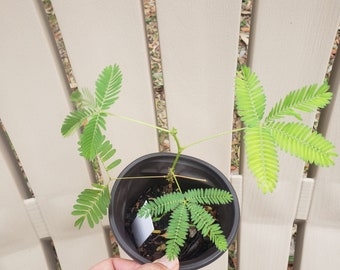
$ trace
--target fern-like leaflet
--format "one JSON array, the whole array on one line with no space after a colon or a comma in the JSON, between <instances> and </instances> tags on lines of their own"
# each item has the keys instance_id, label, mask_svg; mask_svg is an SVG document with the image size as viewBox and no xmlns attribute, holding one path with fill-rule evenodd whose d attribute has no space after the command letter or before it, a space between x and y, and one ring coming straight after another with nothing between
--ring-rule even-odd
<instances>
[{"instance_id":1,"label":"fern-like leaflet","mask_svg":"<svg viewBox=\"0 0 340 270\"><path fill-rule=\"evenodd\" d=\"M118 95L120 91L122 80L122 75L119 68L116 64L115 66L109 66L105 68L99 76L96 82L96 102L101 111L109 109L111 105L113 105L118 98Z\"/></svg>"},{"instance_id":2,"label":"fern-like leaflet","mask_svg":"<svg viewBox=\"0 0 340 270\"><path fill-rule=\"evenodd\" d=\"M332 157L336 156L334 149L334 145L327 140L320 134L311 130L311 128L301 123L295 123L293 122L289 123L279 122L271 125L271 132L275 140L280 148L289 153L300 158L306 162L313 163L317 165L325 166L329 166L334 164Z\"/></svg>"},{"instance_id":3,"label":"fern-like leaflet","mask_svg":"<svg viewBox=\"0 0 340 270\"><path fill-rule=\"evenodd\" d=\"M189 227L188 221L191 220L199 231L201 231L204 236L208 236L218 249L225 251L227 248L227 241L220 227L215 221L214 217L209 214L202 205L211 204L225 204L230 203L233 199L232 195L227 191L214 188L210 188L206 189L192 189L183 193L177 192L171 193L158 197L144 205L138 212L138 216L143 217L153 216L154 217L162 216L171 211L170 221L167 233L166 254L169 259L179 256L180 249L184 244Z\"/></svg>"},{"instance_id":4,"label":"fern-like leaflet","mask_svg":"<svg viewBox=\"0 0 340 270\"><path fill-rule=\"evenodd\" d=\"M228 246L227 241L223 233L223 232L218 223L215 223L215 221L213 217L200 205L193 203L188 203L188 208L190 212L191 219L194 224L199 231L201 231L202 235L204 236L208 236L210 240L214 243L217 248L222 251L226 251Z\"/></svg>"},{"instance_id":5,"label":"fern-like leaflet","mask_svg":"<svg viewBox=\"0 0 340 270\"><path fill-rule=\"evenodd\" d=\"M101 146L105 141L105 137L102 133L102 128L105 127L105 119L102 115L98 114L96 114L86 125L84 128L83 132L80 137L79 145L79 149L80 155L81 155L88 160L93 160L96 156Z\"/></svg>"},{"instance_id":6,"label":"fern-like leaflet","mask_svg":"<svg viewBox=\"0 0 340 270\"><path fill-rule=\"evenodd\" d=\"M115 154L116 153L116 149L113 148L111 142L107 140L101 144L98 150L98 155L102 163L105 164L105 167L106 171L110 171L121 163L121 159L117 159L113 161L111 161L107 166L106 163L106 162L112 158Z\"/></svg>"},{"instance_id":7,"label":"fern-like leaflet","mask_svg":"<svg viewBox=\"0 0 340 270\"><path fill-rule=\"evenodd\" d=\"M201 204L217 204L217 203L221 204L230 203L233 199L232 194L216 188L211 188L207 189L197 189L189 190L185 192L185 197L188 201Z\"/></svg>"},{"instance_id":8,"label":"fern-like leaflet","mask_svg":"<svg viewBox=\"0 0 340 270\"><path fill-rule=\"evenodd\" d=\"M293 116L301 121L302 117L296 110L307 112L312 112L318 109L323 108L329 103L332 97L332 93L328 92L329 86L326 82L318 87L316 83L310 86L306 86L302 88L291 92L283 99L276 103L268 114L265 120L266 123L279 119L285 116Z\"/></svg>"},{"instance_id":9,"label":"fern-like leaflet","mask_svg":"<svg viewBox=\"0 0 340 270\"><path fill-rule=\"evenodd\" d=\"M166 251L167 257L171 260L178 256L180 252L180 248L184 246L186 238L189 228L189 216L187 208L184 204L180 204L171 214L167 232L167 241L166 245L167 245Z\"/></svg>"},{"instance_id":10,"label":"fern-like leaflet","mask_svg":"<svg viewBox=\"0 0 340 270\"><path fill-rule=\"evenodd\" d=\"M235 84L236 102L237 109L242 121L248 126L254 126L258 125L261 120L263 116L266 102L266 98L262 87L255 73L252 73L248 67L242 66L241 70L235 80Z\"/></svg>"},{"instance_id":11,"label":"fern-like leaflet","mask_svg":"<svg viewBox=\"0 0 340 270\"><path fill-rule=\"evenodd\" d=\"M110 201L110 195L108 185L103 185L92 183L92 189L86 189L81 192L78 196L77 203L73 206L74 210L72 211L72 215L77 216L81 216L75 221L74 226L79 228L81 228L86 218L90 227L93 228L94 224L98 224L101 219L107 214L107 207Z\"/></svg>"},{"instance_id":12,"label":"fern-like leaflet","mask_svg":"<svg viewBox=\"0 0 340 270\"><path fill-rule=\"evenodd\" d=\"M246 150L248 165L255 177L258 185L262 190L265 193L269 191L272 192L276 188L277 179L279 168L279 164L275 142L268 129L263 128L259 127L253 127L245 129L245 137L244 135L245 144L247 145Z\"/></svg>"},{"instance_id":13,"label":"fern-like leaflet","mask_svg":"<svg viewBox=\"0 0 340 270\"><path fill-rule=\"evenodd\" d=\"M150 201L141 208L138 213L138 216L142 217L146 217L150 216L154 217L156 216L160 216L168 212L173 210L181 203L185 200L185 198L183 194L179 192L175 192L171 193L165 194L162 196L158 197L153 200Z\"/></svg>"}]
</instances>

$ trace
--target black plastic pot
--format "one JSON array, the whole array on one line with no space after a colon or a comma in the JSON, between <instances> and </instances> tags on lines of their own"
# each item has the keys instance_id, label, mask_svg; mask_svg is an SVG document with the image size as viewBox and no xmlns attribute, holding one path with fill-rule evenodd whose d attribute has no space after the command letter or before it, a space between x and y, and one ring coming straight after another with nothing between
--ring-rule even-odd
<instances>
[{"instance_id":1,"label":"black plastic pot","mask_svg":"<svg viewBox=\"0 0 340 270\"><path fill-rule=\"evenodd\" d=\"M205 183L184 179L179 179L181 187L183 191L194 188L208 187L214 187L227 190L233 195L234 200L230 204L215 207L218 212L219 222L229 244L233 241L237 233L240 217L239 205L236 193L229 181L218 169L206 162L196 158L184 155L182 154L176 167L176 174L204 179L208 180ZM135 260L141 263L150 262L140 255L131 235L125 228L125 216L126 210L134 204L142 193L150 186L159 184L159 181L167 181L158 179L136 179L132 180L117 180L114 185L111 192L111 201L109 209L109 218L111 227L117 241L127 254ZM119 177L146 176L166 175L175 157L174 153L153 153L141 157L137 159L130 164L120 173ZM224 253L212 247L200 255L192 259L184 260L180 261L180 269L185 270L194 269L198 269L211 263Z\"/></svg>"}]
</instances>

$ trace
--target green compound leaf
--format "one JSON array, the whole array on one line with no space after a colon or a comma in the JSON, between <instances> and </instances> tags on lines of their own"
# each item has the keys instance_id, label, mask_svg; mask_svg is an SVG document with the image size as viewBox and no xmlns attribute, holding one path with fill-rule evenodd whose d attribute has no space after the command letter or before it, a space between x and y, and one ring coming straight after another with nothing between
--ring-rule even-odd
<instances>
[{"instance_id":1,"label":"green compound leaf","mask_svg":"<svg viewBox=\"0 0 340 270\"><path fill-rule=\"evenodd\" d=\"M225 251L227 248L227 242L223 233L218 224L215 224L215 219L198 203L205 204L223 204L231 202L233 199L231 194L227 191L214 188L210 188L208 189L200 189L188 190L183 194L179 192L171 193L163 195L143 205L143 206L138 212L138 216L143 217L147 217L151 215L153 217L161 216L170 211L173 211L171 215L167 233L166 253L169 259L172 259L179 256L181 246L183 246L190 226L188 222L190 217L196 227L204 236L208 236L218 249Z\"/></svg>"},{"instance_id":2,"label":"green compound leaf","mask_svg":"<svg viewBox=\"0 0 340 270\"><path fill-rule=\"evenodd\" d=\"M95 112L93 110L87 109L83 109L85 110L71 112L65 119L61 128L61 131L62 135L66 137L71 135L76 131L83 125L93 116Z\"/></svg>"},{"instance_id":3,"label":"green compound leaf","mask_svg":"<svg viewBox=\"0 0 340 270\"><path fill-rule=\"evenodd\" d=\"M206 189L193 189L189 190L184 193L185 198L190 202L198 203L203 204L223 204L230 203L233 199L232 194L229 192L225 190L221 190L216 188L210 188Z\"/></svg>"},{"instance_id":4,"label":"green compound leaf","mask_svg":"<svg viewBox=\"0 0 340 270\"><path fill-rule=\"evenodd\" d=\"M300 158L306 162L311 163L322 166L329 166L334 164L334 160L332 158L338 156L335 152L335 146L331 142L326 139L320 134L316 132L312 132L311 128L303 124L291 122L287 123L282 122L278 122L270 126L271 132L276 142L281 149L291 154Z\"/></svg>"},{"instance_id":5,"label":"green compound leaf","mask_svg":"<svg viewBox=\"0 0 340 270\"><path fill-rule=\"evenodd\" d=\"M98 109L95 98L91 91L87 88L85 88L81 90L81 106L88 108Z\"/></svg>"},{"instance_id":6,"label":"green compound leaf","mask_svg":"<svg viewBox=\"0 0 340 270\"><path fill-rule=\"evenodd\" d=\"M121 163L121 159L116 159L118 160L115 160L108 165L106 166L106 170L109 171L116 167Z\"/></svg>"},{"instance_id":7,"label":"green compound leaf","mask_svg":"<svg viewBox=\"0 0 340 270\"><path fill-rule=\"evenodd\" d=\"M247 128L245 131L245 135L244 137L246 148L246 152L248 164L248 167L255 177L259 188L261 189L263 193L272 192L276 186L278 173L279 169L279 165L276 145L273 137L268 129L261 127L255 127L251 128Z\"/></svg>"},{"instance_id":8,"label":"green compound leaf","mask_svg":"<svg viewBox=\"0 0 340 270\"><path fill-rule=\"evenodd\" d=\"M95 98L88 88L85 88L81 90L77 90L73 91L70 97L71 101L75 104L78 110L81 110L85 108L90 108L96 111L100 110L99 109L97 106Z\"/></svg>"},{"instance_id":9,"label":"green compound leaf","mask_svg":"<svg viewBox=\"0 0 340 270\"><path fill-rule=\"evenodd\" d=\"M116 151L116 149L113 149L113 147L110 141L107 140L101 144L98 149L98 153L97 153L100 159L105 166L106 171L110 171L121 163L121 159L117 159L113 161L107 165L105 163L109 160L115 155Z\"/></svg>"},{"instance_id":10,"label":"green compound leaf","mask_svg":"<svg viewBox=\"0 0 340 270\"><path fill-rule=\"evenodd\" d=\"M116 149L113 149L112 145L110 141L107 140L103 143L102 143L98 150L98 154L100 158L103 162L105 162L111 158L116 152Z\"/></svg>"},{"instance_id":11,"label":"green compound leaf","mask_svg":"<svg viewBox=\"0 0 340 270\"><path fill-rule=\"evenodd\" d=\"M102 133L100 127L105 127L105 120L103 116L97 114L91 119L85 127L83 132L80 137L79 146L80 144L79 150L80 154L85 158L88 160L93 160L96 156L102 144L104 143L105 137Z\"/></svg>"},{"instance_id":12,"label":"green compound leaf","mask_svg":"<svg viewBox=\"0 0 340 270\"><path fill-rule=\"evenodd\" d=\"M82 92L80 90L76 90L72 92L70 96L70 100L74 103L76 104L80 104L82 101Z\"/></svg>"},{"instance_id":13,"label":"green compound leaf","mask_svg":"<svg viewBox=\"0 0 340 270\"><path fill-rule=\"evenodd\" d=\"M98 224L103 218L107 213L107 209L110 202L110 195L109 190L107 185L92 184L92 189L86 189L81 192L78 196L77 203L73 207L74 209L71 214L75 216L81 216L75 221L74 226L79 228L81 228L86 218L89 225L92 229L94 226L94 224Z\"/></svg>"},{"instance_id":14,"label":"green compound leaf","mask_svg":"<svg viewBox=\"0 0 340 270\"><path fill-rule=\"evenodd\" d=\"M142 208L140 208L138 212L138 216L143 217L147 217L151 215L153 217L160 216L168 212L173 210L180 204L184 201L184 195L179 192L175 192L173 193L166 194L160 197L155 198L153 201L149 201L146 205L145 203Z\"/></svg>"},{"instance_id":15,"label":"green compound leaf","mask_svg":"<svg viewBox=\"0 0 340 270\"><path fill-rule=\"evenodd\" d=\"M98 107L102 110L107 110L118 99L118 95L120 91L122 80L122 75L118 65L110 66L105 68L99 76L96 82L96 102Z\"/></svg>"},{"instance_id":16,"label":"green compound leaf","mask_svg":"<svg viewBox=\"0 0 340 270\"><path fill-rule=\"evenodd\" d=\"M223 232L218 223L215 223L215 219L200 205L193 203L187 203L187 207L190 213L191 219L197 228L201 232L203 236L208 236L211 241L216 245L217 249L221 250L222 251L226 251L227 249L228 244Z\"/></svg>"},{"instance_id":17,"label":"green compound leaf","mask_svg":"<svg viewBox=\"0 0 340 270\"><path fill-rule=\"evenodd\" d=\"M70 113L66 118L62 126L61 131L64 136L67 136L73 133L88 121L80 138L79 144L80 146L79 150L80 154L88 160L93 160L99 152L106 150L106 143L103 147L103 150L98 149L104 144L105 137L102 133L102 130L106 130L106 124L105 119L108 114L105 110L109 109L112 104L118 99L118 95L120 91L122 79L122 75L118 65L106 67L99 76L96 82L96 87L95 98L88 89L84 89L81 91L76 91L71 95L71 99L81 110ZM119 164L119 160L116 160L107 167L111 169ZM108 156L103 157L107 161L114 153L104 152Z\"/></svg>"},{"instance_id":18,"label":"green compound leaf","mask_svg":"<svg viewBox=\"0 0 340 270\"><path fill-rule=\"evenodd\" d=\"M189 216L187 208L184 204L180 204L171 214L167 232L166 253L167 257L171 260L178 256L180 249L185 243L189 227Z\"/></svg>"},{"instance_id":19,"label":"green compound leaf","mask_svg":"<svg viewBox=\"0 0 340 270\"><path fill-rule=\"evenodd\" d=\"M293 116L299 120L303 120L301 116L296 110L307 112L312 112L320 108L324 108L330 101L332 97L332 93L328 92L329 86L327 82L318 87L316 83L310 86L306 86L300 89L291 92L283 99L276 103L270 111L265 121L267 123L281 118L285 116Z\"/></svg>"},{"instance_id":20,"label":"green compound leaf","mask_svg":"<svg viewBox=\"0 0 340 270\"><path fill-rule=\"evenodd\" d=\"M70 113L65 119L62 126L61 131L63 136L68 136L72 134L77 130L96 114L99 109L98 109L96 105L95 100L91 92L87 89L83 89L82 91L77 90L72 92L71 97L71 101L76 104L78 110Z\"/></svg>"},{"instance_id":21,"label":"green compound leaf","mask_svg":"<svg viewBox=\"0 0 340 270\"><path fill-rule=\"evenodd\" d=\"M257 126L263 117L266 103L266 99L263 88L260 83L256 74L251 72L249 68L245 66L241 66L241 70L235 80L235 84L236 104L238 112L241 118L245 125L250 127Z\"/></svg>"}]
</instances>

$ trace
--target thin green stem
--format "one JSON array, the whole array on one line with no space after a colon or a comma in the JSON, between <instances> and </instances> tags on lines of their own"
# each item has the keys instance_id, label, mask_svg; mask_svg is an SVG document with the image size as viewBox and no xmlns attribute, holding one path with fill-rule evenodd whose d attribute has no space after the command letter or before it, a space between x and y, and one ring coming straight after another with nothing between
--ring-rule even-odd
<instances>
[{"instance_id":1,"label":"thin green stem","mask_svg":"<svg viewBox=\"0 0 340 270\"><path fill-rule=\"evenodd\" d=\"M181 154L184 149L181 145L177 136L177 130L174 128L173 128L170 133L174 139L176 143L177 149L177 154L175 158L171 168L170 167L170 171L174 172L175 170L176 165Z\"/></svg>"},{"instance_id":2,"label":"thin green stem","mask_svg":"<svg viewBox=\"0 0 340 270\"><path fill-rule=\"evenodd\" d=\"M171 133L171 131L167 129L163 128L160 127L143 121L138 120L125 116L117 114L109 114L116 117L117 117L121 119L128 120L128 121L143 125L148 127L153 128L160 131L168 133Z\"/></svg>"},{"instance_id":3,"label":"thin green stem","mask_svg":"<svg viewBox=\"0 0 340 270\"><path fill-rule=\"evenodd\" d=\"M167 177L167 175L161 175L157 176L132 176L124 177L110 178L110 180L125 180L142 179L163 179L161 178L166 179Z\"/></svg>"},{"instance_id":4,"label":"thin green stem","mask_svg":"<svg viewBox=\"0 0 340 270\"><path fill-rule=\"evenodd\" d=\"M175 182L180 193L183 193L178 181L176 176L173 170L170 169L169 172L170 175L171 173L171 178L174 179Z\"/></svg>"},{"instance_id":5,"label":"thin green stem","mask_svg":"<svg viewBox=\"0 0 340 270\"><path fill-rule=\"evenodd\" d=\"M223 136L229 134L236 132L237 132L241 131L245 129L245 127L241 128L228 131L220 132L222 133L215 134L211 136L208 136L191 143L187 145L182 147L183 151L184 150L190 147L208 140Z\"/></svg>"},{"instance_id":6,"label":"thin green stem","mask_svg":"<svg viewBox=\"0 0 340 270\"><path fill-rule=\"evenodd\" d=\"M165 179L169 176L165 175L153 176L147 175L145 176L137 176L119 177L115 177L117 178L110 177L110 181L117 180L125 180L142 179ZM192 180L194 181L207 182L207 180L202 178L193 177L182 175L180 175L174 174L175 177L180 177L186 179Z\"/></svg>"},{"instance_id":7,"label":"thin green stem","mask_svg":"<svg viewBox=\"0 0 340 270\"><path fill-rule=\"evenodd\" d=\"M184 179L188 179L190 180L203 182L207 182L207 180L202 178L192 177L188 176L180 175L175 174L176 177L180 177Z\"/></svg>"}]
</instances>

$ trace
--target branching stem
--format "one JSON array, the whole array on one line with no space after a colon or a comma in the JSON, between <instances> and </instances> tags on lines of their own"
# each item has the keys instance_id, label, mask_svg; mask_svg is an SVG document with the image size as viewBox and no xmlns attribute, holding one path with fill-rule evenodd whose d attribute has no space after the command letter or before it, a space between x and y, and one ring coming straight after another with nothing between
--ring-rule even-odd
<instances>
[{"instance_id":1,"label":"branching stem","mask_svg":"<svg viewBox=\"0 0 340 270\"><path fill-rule=\"evenodd\" d=\"M171 130L163 128L160 127L149 123L125 116L117 114L112 114L108 113L108 115L114 116L119 118L125 120L139 124L145 126L170 134L173 138L176 144L177 149L177 153L167 176L168 179L172 179L174 180L179 191L182 192L181 188L178 181L175 173L175 169L179 159L183 151L188 148L197 144L232 133L241 131L245 129L246 128L240 128L228 131L221 132L213 135L202 138L185 146L181 145L177 135L177 129L173 128Z\"/></svg>"}]
</instances>

